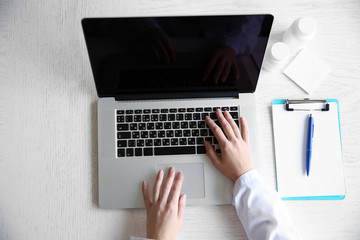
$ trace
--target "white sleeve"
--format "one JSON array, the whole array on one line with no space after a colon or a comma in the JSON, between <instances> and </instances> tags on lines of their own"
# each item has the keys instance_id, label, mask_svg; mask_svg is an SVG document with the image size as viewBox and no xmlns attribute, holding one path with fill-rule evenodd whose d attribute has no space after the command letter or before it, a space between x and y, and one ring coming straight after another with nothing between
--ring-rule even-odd
<instances>
[{"instance_id":1,"label":"white sleeve","mask_svg":"<svg viewBox=\"0 0 360 240\"><path fill-rule=\"evenodd\" d=\"M276 191L266 184L256 170L252 170L239 177L235 183L233 191L233 204L235 207L239 218L242 223L247 235L249 239L301 239L301 237L295 228L284 204Z\"/></svg>"}]
</instances>

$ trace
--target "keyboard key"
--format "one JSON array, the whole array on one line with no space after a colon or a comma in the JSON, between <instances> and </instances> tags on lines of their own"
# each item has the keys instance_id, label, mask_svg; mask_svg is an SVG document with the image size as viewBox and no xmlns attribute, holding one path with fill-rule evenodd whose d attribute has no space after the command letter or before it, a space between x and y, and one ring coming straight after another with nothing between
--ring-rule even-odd
<instances>
[{"instance_id":1,"label":"keyboard key","mask_svg":"<svg viewBox=\"0 0 360 240\"><path fill-rule=\"evenodd\" d=\"M202 112L203 110L203 108L196 108L196 112Z\"/></svg>"},{"instance_id":2,"label":"keyboard key","mask_svg":"<svg viewBox=\"0 0 360 240\"><path fill-rule=\"evenodd\" d=\"M158 131L158 137L161 138L165 137L165 133L166 135L165 131Z\"/></svg>"},{"instance_id":3,"label":"keyboard key","mask_svg":"<svg viewBox=\"0 0 360 240\"><path fill-rule=\"evenodd\" d=\"M222 107L221 110L224 111L229 111L229 107Z\"/></svg>"},{"instance_id":4,"label":"keyboard key","mask_svg":"<svg viewBox=\"0 0 360 240\"><path fill-rule=\"evenodd\" d=\"M189 127L192 128L197 128L197 122L196 121L192 121L190 122L189 123Z\"/></svg>"},{"instance_id":5,"label":"keyboard key","mask_svg":"<svg viewBox=\"0 0 360 240\"><path fill-rule=\"evenodd\" d=\"M117 116L117 122L124 122L124 116Z\"/></svg>"},{"instance_id":6,"label":"keyboard key","mask_svg":"<svg viewBox=\"0 0 360 240\"><path fill-rule=\"evenodd\" d=\"M220 107L213 107L213 109L212 109L214 112L218 109L220 109Z\"/></svg>"},{"instance_id":7,"label":"keyboard key","mask_svg":"<svg viewBox=\"0 0 360 240\"><path fill-rule=\"evenodd\" d=\"M163 123L159 122L155 123L155 129L159 130L162 129L163 129Z\"/></svg>"},{"instance_id":8,"label":"keyboard key","mask_svg":"<svg viewBox=\"0 0 360 240\"><path fill-rule=\"evenodd\" d=\"M155 114L154 114L152 115L151 116L151 121L154 121L152 122L157 121L158 121L159 115Z\"/></svg>"},{"instance_id":9,"label":"keyboard key","mask_svg":"<svg viewBox=\"0 0 360 240\"><path fill-rule=\"evenodd\" d=\"M191 131L189 130L183 130L183 136L186 137L190 137L191 135Z\"/></svg>"},{"instance_id":10,"label":"keyboard key","mask_svg":"<svg viewBox=\"0 0 360 240\"><path fill-rule=\"evenodd\" d=\"M168 113L168 109L161 109L161 113Z\"/></svg>"},{"instance_id":11,"label":"keyboard key","mask_svg":"<svg viewBox=\"0 0 360 240\"><path fill-rule=\"evenodd\" d=\"M162 139L162 145L165 146L169 146L170 144L170 139L164 138L166 139Z\"/></svg>"},{"instance_id":12,"label":"keyboard key","mask_svg":"<svg viewBox=\"0 0 360 240\"><path fill-rule=\"evenodd\" d=\"M237 111L238 109L238 107L236 106L231 106L230 109L230 111Z\"/></svg>"},{"instance_id":13,"label":"keyboard key","mask_svg":"<svg viewBox=\"0 0 360 240\"><path fill-rule=\"evenodd\" d=\"M170 111L170 113L176 113L177 111L177 109L175 108L171 108Z\"/></svg>"},{"instance_id":14,"label":"keyboard key","mask_svg":"<svg viewBox=\"0 0 360 240\"><path fill-rule=\"evenodd\" d=\"M182 137L182 130L175 130L175 137Z\"/></svg>"},{"instance_id":15,"label":"keyboard key","mask_svg":"<svg viewBox=\"0 0 360 240\"><path fill-rule=\"evenodd\" d=\"M170 123L172 122L165 122L164 125L164 129L171 129L172 124Z\"/></svg>"},{"instance_id":16,"label":"keyboard key","mask_svg":"<svg viewBox=\"0 0 360 240\"><path fill-rule=\"evenodd\" d=\"M212 110L212 108L210 107L205 107L204 110L206 112L211 112Z\"/></svg>"},{"instance_id":17,"label":"keyboard key","mask_svg":"<svg viewBox=\"0 0 360 240\"><path fill-rule=\"evenodd\" d=\"M146 124L144 123L139 123L138 128L140 130L146 130Z\"/></svg>"},{"instance_id":18,"label":"keyboard key","mask_svg":"<svg viewBox=\"0 0 360 240\"><path fill-rule=\"evenodd\" d=\"M141 139L136 141L137 143L136 142L137 147L143 147L144 145L144 140Z\"/></svg>"},{"instance_id":19,"label":"keyboard key","mask_svg":"<svg viewBox=\"0 0 360 240\"><path fill-rule=\"evenodd\" d=\"M160 114L159 118L161 122L162 121L167 121L167 115L165 114Z\"/></svg>"},{"instance_id":20,"label":"keyboard key","mask_svg":"<svg viewBox=\"0 0 360 240\"><path fill-rule=\"evenodd\" d=\"M160 109L152 109L152 113L159 113L160 111Z\"/></svg>"},{"instance_id":21,"label":"keyboard key","mask_svg":"<svg viewBox=\"0 0 360 240\"><path fill-rule=\"evenodd\" d=\"M136 145L136 141L134 140L128 140L128 147L135 147Z\"/></svg>"},{"instance_id":22,"label":"keyboard key","mask_svg":"<svg viewBox=\"0 0 360 240\"><path fill-rule=\"evenodd\" d=\"M135 110L135 112L134 110L135 114L141 114L142 112L142 110Z\"/></svg>"},{"instance_id":23,"label":"keyboard key","mask_svg":"<svg viewBox=\"0 0 360 240\"><path fill-rule=\"evenodd\" d=\"M134 156L134 149L132 148L127 148L126 151L126 156L129 157Z\"/></svg>"},{"instance_id":24,"label":"keyboard key","mask_svg":"<svg viewBox=\"0 0 360 240\"><path fill-rule=\"evenodd\" d=\"M196 110L193 108L187 108L187 112L194 112Z\"/></svg>"},{"instance_id":25,"label":"keyboard key","mask_svg":"<svg viewBox=\"0 0 360 240\"><path fill-rule=\"evenodd\" d=\"M179 144L182 145L187 145L187 139L185 138L180 138L179 140Z\"/></svg>"},{"instance_id":26,"label":"keyboard key","mask_svg":"<svg viewBox=\"0 0 360 240\"><path fill-rule=\"evenodd\" d=\"M153 156L153 148L144 148L144 156Z\"/></svg>"},{"instance_id":27,"label":"keyboard key","mask_svg":"<svg viewBox=\"0 0 360 240\"><path fill-rule=\"evenodd\" d=\"M193 128L192 133L193 138L195 136L199 136L200 134L199 130L198 129L194 129Z\"/></svg>"},{"instance_id":28,"label":"keyboard key","mask_svg":"<svg viewBox=\"0 0 360 240\"><path fill-rule=\"evenodd\" d=\"M161 146L161 139L154 139L154 146Z\"/></svg>"},{"instance_id":29,"label":"keyboard key","mask_svg":"<svg viewBox=\"0 0 360 240\"><path fill-rule=\"evenodd\" d=\"M205 137L205 141L208 141L211 145L213 142L212 137Z\"/></svg>"},{"instance_id":30,"label":"keyboard key","mask_svg":"<svg viewBox=\"0 0 360 240\"><path fill-rule=\"evenodd\" d=\"M196 139L196 144L200 145L204 144L204 138L200 137L199 137L197 138Z\"/></svg>"},{"instance_id":31,"label":"keyboard key","mask_svg":"<svg viewBox=\"0 0 360 240\"><path fill-rule=\"evenodd\" d=\"M117 146L120 147L127 147L127 141L125 140L118 140L117 142Z\"/></svg>"},{"instance_id":32,"label":"keyboard key","mask_svg":"<svg viewBox=\"0 0 360 240\"><path fill-rule=\"evenodd\" d=\"M133 122L133 115L126 115L125 117L125 121L128 122Z\"/></svg>"},{"instance_id":33,"label":"keyboard key","mask_svg":"<svg viewBox=\"0 0 360 240\"><path fill-rule=\"evenodd\" d=\"M117 124L117 130L120 131L124 131L129 130L129 124Z\"/></svg>"},{"instance_id":34,"label":"keyboard key","mask_svg":"<svg viewBox=\"0 0 360 240\"><path fill-rule=\"evenodd\" d=\"M192 120L192 113L186 113L185 116L185 120Z\"/></svg>"},{"instance_id":35,"label":"keyboard key","mask_svg":"<svg viewBox=\"0 0 360 240\"><path fill-rule=\"evenodd\" d=\"M171 142L172 147L174 145L178 145L178 139L177 138L173 138L172 137Z\"/></svg>"},{"instance_id":36,"label":"keyboard key","mask_svg":"<svg viewBox=\"0 0 360 240\"><path fill-rule=\"evenodd\" d=\"M206 148L203 146L197 146L197 154L206 154Z\"/></svg>"},{"instance_id":37,"label":"keyboard key","mask_svg":"<svg viewBox=\"0 0 360 240\"><path fill-rule=\"evenodd\" d=\"M180 113L182 114L176 114L176 119L177 121L181 121L184 120L184 114Z\"/></svg>"},{"instance_id":38,"label":"keyboard key","mask_svg":"<svg viewBox=\"0 0 360 240\"><path fill-rule=\"evenodd\" d=\"M125 149L118 149L118 157L125 157Z\"/></svg>"},{"instance_id":39,"label":"keyboard key","mask_svg":"<svg viewBox=\"0 0 360 240\"><path fill-rule=\"evenodd\" d=\"M143 122L149 122L150 120L150 115L143 115Z\"/></svg>"},{"instance_id":40,"label":"keyboard key","mask_svg":"<svg viewBox=\"0 0 360 240\"><path fill-rule=\"evenodd\" d=\"M141 138L148 138L148 131L141 131Z\"/></svg>"},{"instance_id":41,"label":"keyboard key","mask_svg":"<svg viewBox=\"0 0 360 240\"><path fill-rule=\"evenodd\" d=\"M209 113L202 113L201 116L201 120L204 120L206 116L209 116Z\"/></svg>"},{"instance_id":42,"label":"keyboard key","mask_svg":"<svg viewBox=\"0 0 360 240\"><path fill-rule=\"evenodd\" d=\"M181 127L182 129L187 128L188 128L188 122L181 122Z\"/></svg>"},{"instance_id":43,"label":"keyboard key","mask_svg":"<svg viewBox=\"0 0 360 240\"><path fill-rule=\"evenodd\" d=\"M142 119L141 115L134 115L134 122L141 122Z\"/></svg>"},{"instance_id":44,"label":"keyboard key","mask_svg":"<svg viewBox=\"0 0 360 240\"><path fill-rule=\"evenodd\" d=\"M149 137L152 138L156 138L157 136L157 131L150 131L149 133Z\"/></svg>"},{"instance_id":45,"label":"keyboard key","mask_svg":"<svg viewBox=\"0 0 360 240\"><path fill-rule=\"evenodd\" d=\"M200 136L208 136L208 129L201 129L200 132Z\"/></svg>"},{"instance_id":46,"label":"keyboard key","mask_svg":"<svg viewBox=\"0 0 360 240\"><path fill-rule=\"evenodd\" d=\"M193 116L193 120L200 120L201 118L201 117L200 113L194 113Z\"/></svg>"},{"instance_id":47,"label":"keyboard key","mask_svg":"<svg viewBox=\"0 0 360 240\"><path fill-rule=\"evenodd\" d=\"M171 138L174 137L174 131L172 130L167 130L166 132L166 136L167 138Z\"/></svg>"},{"instance_id":48,"label":"keyboard key","mask_svg":"<svg viewBox=\"0 0 360 240\"><path fill-rule=\"evenodd\" d=\"M132 133L132 137L133 139L140 138L140 132L139 131L135 131L133 132ZM130 133L130 132L129 131L129 133Z\"/></svg>"},{"instance_id":49,"label":"keyboard key","mask_svg":"<svg viewBox=\"0 0 360 240\"><path fill-rule=\"evenodd\" d=\"M179 108L178 111L179 112L184 113L182 112L186 112L186 109L184 108Z\"/></svg>"},{"instance_id":50,"label":"keyboard key","mask_svg":"<svg viewBox=\"0 0 360 240\"><path fill-rule=\"evenodd\" d=\"M180 129L180 122L173 122L172 125L172 129Z\"/></svg>"},{"instance_id":51,"label":"keyboard key","mask_svg":"<svg viewBox=\"0 0 360 240\"><path fill-rule=\"evenodd\" d=\"M129 132L118 132L117 135L118 139L127 139L131 138L131 133Z\"/></svg>"},{"instance_id":52,"label":"keyboard key","mask_svg":"<svg viewBox=\"0 0 360 240\"><path fill-rule=\"evenodd\" d=\"M145 142L145 146L153 146L153 140L151 139L146 139Z\"/></svg>"},{"instance_id":53,"label":"keyboard key","mask_svg":"<svg viewBox=\"0 0 360 240\"><path fill-rule=\"evenodd\" d=\"M175 121L176 117L176 115L174 114L168 114L168 121Z\"/></svg>"},{"instance_id":54,"label":"keyboard key","mask_svg":"<svg viewBox=\"0 0 360 240\"><path fill-rule=\"evenodd\" d=\"M188 138L188 145L195 145L195 138Z\"/></svg>"},{"instance_id":55,"label":"keyboard key","mask_svg":"<svg viewBox=\"0 0 360 240\"><path fill-rule=\"evenodd\" d=\"M123 114L124 114L124 110L118 110L116 111L118 115Z\"/></svg>"},{"instance_id":56,"label":"keyboard key","mask_svg":"<svg viewBox=\"0 0 360 240\"><path fill-rule=\"evenodd\" d=\"M135 123L131 123L130 126L130 130L137 130L137 124Z\"/></svg>"},{"instance_id":57,"label":"keyboard key","mask_svg":"<svg viewBox=\"0 0 360 240\"><path fill-rule=\"evenodd\" d=\"M205 121L198 121L197 123L197 127L200 128L205 128L206 126Z\"/></svg>"},{"instance_id":58,"label":"keyboard key","mask_svg":"<svg viewBox=\"0 0 360 240\"><path fill-rule=\"evenodd\" d=\"M176 147L155 147L154 150L154 155L158 156L159 155L174 155L191 154L195 154L195 146L181 146L183 147L178 146Z\"/></svg>"},{"instance_id":59,"label":"keyboard key","mask_svg":"<svg viewBox=\"0 0 360 240\"><path fill-rule=\"evenodd\" d=\"M239 112L230 112L230 116L231 115L233 119L238 119L239 118L238 113Z\"/></svg>"},{"instance_id":60,"label":"keyboard key","mask_svg":"<svg viewBox=\"0 0 360 240\"><path fill-rule=\"evenodd\" d=\"M136 148L135 151L135 156L142 156L142 148Z\"/></svg>"},{"instance_id":61,"label":"keyboard key","mask_svg":"<svg viewBox=\"0 0 360 240\"><path fill-rule=\"evenodd\" d=\"M153 130L155 128L155 124L153 123L147 123L147 130Z\"/></svg>"},{"instance_id":62,"label":"keyboard key","mask_svg":"<svg viewBox=\"0 0 360 240\"><path fill-rule=\"evenodd\" d=\"M125 113L128 114L133 114L133 110L126 110Z\"/></svg>"},{"instance_id":63,"label":"keyboard key","mask_svg":"<svg viewBox=\"0 0 360 240\"><path fill-rule=\"evenodd\" d=\"M151 113L151 110L149 109L144 109L143 112L145 114Z\"/></svg>"}]
</instances>

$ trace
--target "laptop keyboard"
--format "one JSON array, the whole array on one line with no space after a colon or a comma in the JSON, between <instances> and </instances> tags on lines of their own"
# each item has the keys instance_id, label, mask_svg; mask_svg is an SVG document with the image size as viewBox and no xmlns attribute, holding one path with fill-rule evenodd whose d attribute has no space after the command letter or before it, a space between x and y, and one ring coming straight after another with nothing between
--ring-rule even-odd
<instances>
[{"instance_id":1,"label":"laptop keyboard","mask_svg":"<svg viewBox=\"0 0 360 240\"><path fill-rule=\"evenodd\" d=\"M204 145L204 140L208 141L214 146L216 151L220 153L219 145L214 135L205 122L205 116L209 116L221 127L216 115L215 111L219 108L223 111L228 110L238 126L239 110L237 106L229 106L231 107L210 107L188 108L143 109L133 110L116 110L117 144L117 157L159 156L164 155L201 154L207 154Z\"/></svg>"}]
</instances>

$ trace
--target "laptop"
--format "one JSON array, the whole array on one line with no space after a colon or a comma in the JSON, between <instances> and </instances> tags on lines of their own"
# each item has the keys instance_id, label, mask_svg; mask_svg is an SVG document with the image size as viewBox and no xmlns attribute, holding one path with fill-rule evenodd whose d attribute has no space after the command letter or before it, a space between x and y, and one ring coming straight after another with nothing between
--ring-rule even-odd
<instances>
[{"instance_id":1,"label":"laptop","mask_svg":"<svg viewBox=\"0 0 360 240\"><path fill-rule=\"evenodd\" d=\"M152 190L157 172L162 168L165 172L172 166L185 175L181 192L187 194L187 205L209 204L216 205L231 204L233 183L214 167L207 155L203 144L204 140L210 141L218 153L221 154L217 140L203 120L207 115L216 120L215 109L228 110L238 124L240 115L247 119L251 140L251 149L255 168L257 168L257 152L256 103L254 95L273 20L272 15L228 15L224 16L140 17L104 18L87 18L82 20L82 25L98 96L98 168L99 204L101 208L119 209L144 207L141 185L143 180L147 180Z\"/></svg>"}]
</instances>

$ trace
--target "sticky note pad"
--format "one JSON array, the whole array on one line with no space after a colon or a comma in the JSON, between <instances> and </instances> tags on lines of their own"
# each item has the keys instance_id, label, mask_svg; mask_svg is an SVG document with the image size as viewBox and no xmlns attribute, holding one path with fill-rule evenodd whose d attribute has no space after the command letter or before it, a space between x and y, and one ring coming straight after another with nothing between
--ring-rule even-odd
<instances>
[{"instance_id":1,"label":"sticky note pad","mask_svg":"<svg viewBox=\"0 0 360 240\"><path fill-rule=\"evenodd\" d=\"M308 94L312 93L331 71L329 67L317 56L308 50L307 49L303 49L289 64L283 71L283 73L296 83L299 86Z\"/></svg>"}]
</instances>

